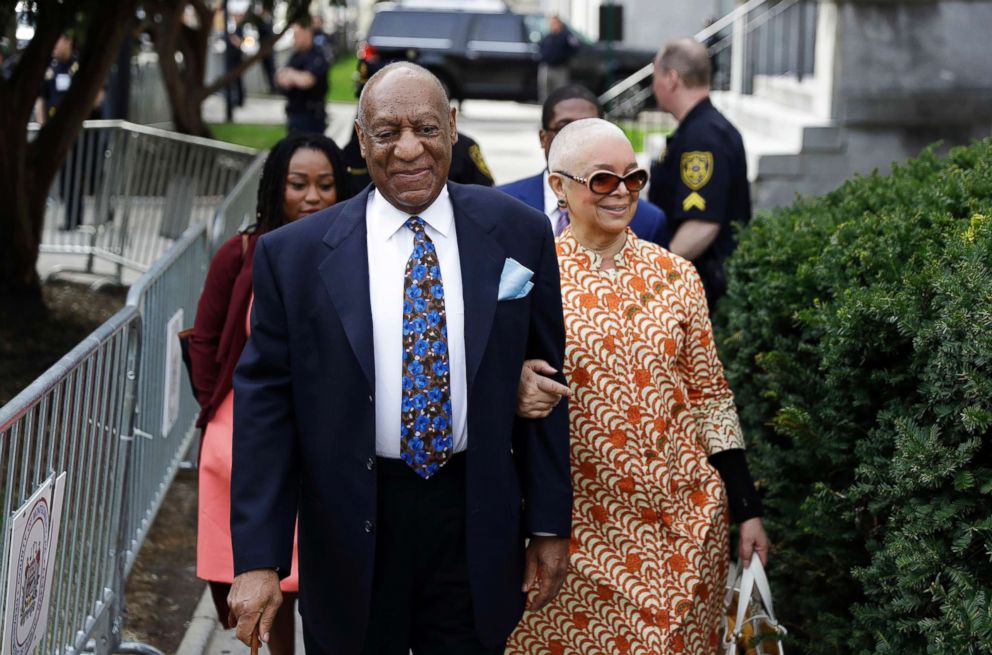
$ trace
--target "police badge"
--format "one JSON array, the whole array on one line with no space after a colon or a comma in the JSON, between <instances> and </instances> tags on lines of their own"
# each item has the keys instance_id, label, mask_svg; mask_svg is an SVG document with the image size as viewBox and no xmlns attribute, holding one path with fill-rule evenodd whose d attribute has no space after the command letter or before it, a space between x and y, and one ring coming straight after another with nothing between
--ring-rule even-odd
<instances>
[{"instance_id":1,"label":"police badge","mask_svg":"<svg viewBox=\"0 0 992 655\"><path fill-rule=\"evenodd\" d=\"M680 165L681 179L691 192L683 201L683 210L687 211L694 207L702 211L706 209L706 200L697 192L709 182L713 171L713 154L708 151L691 151L681 154Z\"/></svg>"}]
</instances>

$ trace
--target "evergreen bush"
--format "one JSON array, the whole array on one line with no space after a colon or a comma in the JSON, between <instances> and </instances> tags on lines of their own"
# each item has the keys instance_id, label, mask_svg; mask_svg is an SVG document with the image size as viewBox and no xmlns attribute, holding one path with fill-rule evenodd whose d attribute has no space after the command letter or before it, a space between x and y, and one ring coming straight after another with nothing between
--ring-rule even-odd
<instances>
[{"instance_id":1,"label":"evergreen bush","mask_svg":"<svg viewBox=\"0 0 992 655\"><path fill-rule=\"evenodd\" d=\"M749 442L751 468L765 488L766 524L774 543L771 573L778 606L792 634L792 650L812 655L850 653L955 655L992 652L992 316L992 139L938 157L931 149L885 176L874 175L852 179L835 192L763 216L741 231L739 247L729 263L730 290L720 307L721 349Z\"/></svg>"}]
</instances>

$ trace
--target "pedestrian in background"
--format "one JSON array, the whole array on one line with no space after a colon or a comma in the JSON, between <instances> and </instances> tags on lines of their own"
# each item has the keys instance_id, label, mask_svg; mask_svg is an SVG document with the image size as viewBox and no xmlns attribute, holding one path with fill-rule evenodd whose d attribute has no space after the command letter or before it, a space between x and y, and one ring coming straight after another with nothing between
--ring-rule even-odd
<instances>
[{"instance_id":1,"label":"pedestrian in background","mask_svg":"<svg viewBox=\"0 0 992 655\"><path fill-rule=\"evenodd\" d=\"M567 85L570 79L569 63L580 47L578 39L556 14L549 17L549 32L542 39L539 45L540 61L538 71L538 83L539 101L543 103L552 90Z\"/></svg>"},{"instance_id":2,"label":"pedestrian in background","mask_svg":"<svg viewBox=\"0 0 992 655\"><path fill-rule=\"evenodd\" d=\"M666 212L673 235L670 247L671 251L693 262L703 282L711 316L715 311L717 301L726 293L727 285L723 264L736 247L732 223L748 223L752 214L745 150L740 133L710 102L711 62L706 46L690 38L672 41L660 51L654 61L653 91L660 108L672 114L679 123L677 130L669 137L666 151L660 161L653 164L649 198Z\"/></svg>"},{"instance_id":3,"label":"pedestrian in background","mask_svg":"<svg viewBox=\"0 0 992 655\"><path fill-rule=\"evenodd\" d=\"M98 179L102 174L102 161L106 143L105 135L98 135L91 140L88 152L82 139L78 139L68 154L60 169L58 180L59 193L65 212L61 229L68 231L76 229L84 222L84 194L94 194ZM46 71L40 94L35 103L35 119L42 126L54 116L69 90L79 65L73 37L69 34L63 34L57 40L52 53L52 59ZM102 118L103 102L106 92L100 88L88 119L92 120Z\"/></svg>"},{"instance_id":4,"label":"pedestrian in background","mask_svg":"<svg viewBox=\"0 0 992 655\"><path fill-rule=\"evenodd\" d=\"M324 133L327 128L326 101L329 65L321 49L315 46L313 32L311 26L298 23L292 26L294 50L286 66L277 71L275 79L277 85L287 96L286 114L288 132Z\"/></svg>"},{"instance_id":5,"label":"pedestrian in background","mask_svg":"<svg viewBox=\"0 0 992 655\"><path fill-rule=\"evenodd\" d=\"M256 27L258 31L259 39L259 43L264 43L271 39L274 33L273 26L273 18L270 10L264 7L256 18ZM277 88L275 82L275 73L274 50L262 58L262 68L270 93L277 93Z\"/></svg>"},{"instance_id":6,"label":"pedestrian in background","mask_svg":"<svg viewBox=\"0 0 992 655\"><path fill-rule=\"evenodd\" d=\"M339 148L324 135L289 135L274 145L265 162L259 186L255 224L222 244L212 261L198 305L194 327L189 343L195 392L202 409L196 426L204 429L199 466L197 576L208 581L220 623L226 628L234 627L226 600L234 577L230 519L230 494L233 418L232 374L249 335L248 320L253 297L252 276L253 255L259 236L351 197ZM293 655L295 638L294 610L298 579L294 548L294 563L282 585L285 600L274 621L269 645L272 655Z\"/></svg>"},{"instance_id":7,"label":"pedestrian in background","mask_svg":"<svg viewBox=\"0 0 992 655\"><path fill-rule=\"evenodd\" d=\"M333 64L334 60L333 42L331 36L326 33L324 19L321 13L316 13L311 18L311 22L313 33L313 40L314 46L320 49L329 65Z\"/></svg>"},{"instance_id":8,"label":"pedestrian in background","mask_svg":"<svg viewBox=\"0 0 992 655\"><path fill-rule=\"evenodd\" d=\"M226 41L224 54L225 68L226 73L233 70L241 64L244 58L241 48L244 41L244 14L232 14L225 36ZM232 107L242 107L246 98L242 76L237 76L228 87Z\"/></svg>"},{"instance_id":9,"label":"pedestrian in background","mask_svg":"<svg viewBox=\"0 0 992 655\"><path fill-rule=\"evenodd\" d=\"M541 128L538 134L546 161L553 141L559 131L572 122L587 118L603 118L603 112L597 97L582 85L567 85L551 92L542 107ZM547 166L542 173L497 187L502 191L545 213L550 221L557 237L569 223L568 211L558 204L558 199L548 183L549 173ZM666 247L670 240L664 213L657 207L646 200L638 198L636 211L631 223L631 228L638 237Z\"/></svg>"},{"instance_id":10,"label":"pedestrian in background","mask_svg":"<svg viewBox=\"0 0 992 655\"><path fill-rule=\"evenodd\" d=\"M507 655L597 655L601 653L714 655L717 648L728 562L728 499L731 518L740 525L739 555L747 563L754 554L766 562L769 544L761 521L762 507L746 464L742 431L733 398L715 349L703 287L691 263L656 245L640 239L629 229L638 194L649 180L621 129L595 117L564 126L552 144L549 159L552 188L573 219L556 241L566 333L565 373L571 388L569 407L574 504L569 569L562 591L543 612L527 612L508 643ZM537 410L524 416L538 418L545 413ZM539 373L546 363L530 362ZM559 400L551 394L545 407Z\"/></svg>"}]
</instances>

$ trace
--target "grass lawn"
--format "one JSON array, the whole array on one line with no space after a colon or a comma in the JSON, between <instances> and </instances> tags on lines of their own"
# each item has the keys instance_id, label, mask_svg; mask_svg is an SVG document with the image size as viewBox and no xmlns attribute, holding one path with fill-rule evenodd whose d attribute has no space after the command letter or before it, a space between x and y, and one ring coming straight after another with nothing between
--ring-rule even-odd
<instances>
[{"instance_id":1,"label":"grass lawn","mask_svg":"<svg viewBox=\"0 0 992 655\"><path fill-rule=\"evenodd\" d=\"M357 69L357 58L353 55L336 60L329 73L330 87L327 97L328 101L351 103L357 103L354 93L354 86L353 75Z\"/></svg>"},{"instance_id":2,"label":"grass lawn","mask_svg":"<svg viewBox=\"0 0 992 655\"><path fill-rule=\"evenodd\" d=\"M618 124L623 130L630 141L635 152L643 152L645 147L645 136L648 134L662 134L666 136L670 134L670 130L664 129L650 130L646 131L639 127L634 123L626 123L622 122Z\"/></svg>"},{"instance_id":3,"label":"grass lawn","mask_svg":"<svg viewBox=\"0 0 992 655\"><path fill-rule=\"evenodd\" d=\"M286 135L286 127L282 124L275 125L270 124L232 123L216 123L210 125L214 138L223 141L262 150L271 148L277 141Z\"/></svg>"}]
</instances>

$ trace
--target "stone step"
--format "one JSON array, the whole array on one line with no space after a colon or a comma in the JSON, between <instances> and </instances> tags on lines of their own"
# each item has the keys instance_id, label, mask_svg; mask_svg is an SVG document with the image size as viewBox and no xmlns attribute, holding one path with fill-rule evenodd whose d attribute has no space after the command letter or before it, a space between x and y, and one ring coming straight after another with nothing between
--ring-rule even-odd
<instances>
[{"instance_id":1,"label":"stone step","mask_svg":"<svg viewBox=\"0 0 992 655\"><path fill-rule=\"evenodd\" d=\"M755 75L753 82L753 96L764 98L784 107L813 115L817 115L819 95L815 80L811 77L807 77L800 81L795 76L787 75Z\"/></svg>"},{"instance_id":2,"label":"stone step","mask_svg":"<svg viewBox=\"0 0 992 655\"><path fill-rule=\"evenodd\" d=\"M753 133L780 143L782 152L798 152L803 142L803 129L809 126L830 126L830 121L822 119L811 113L791 108L762 97L725 92L713 93L713 103L743 133Z\"/></svg>"}]
</instances>

